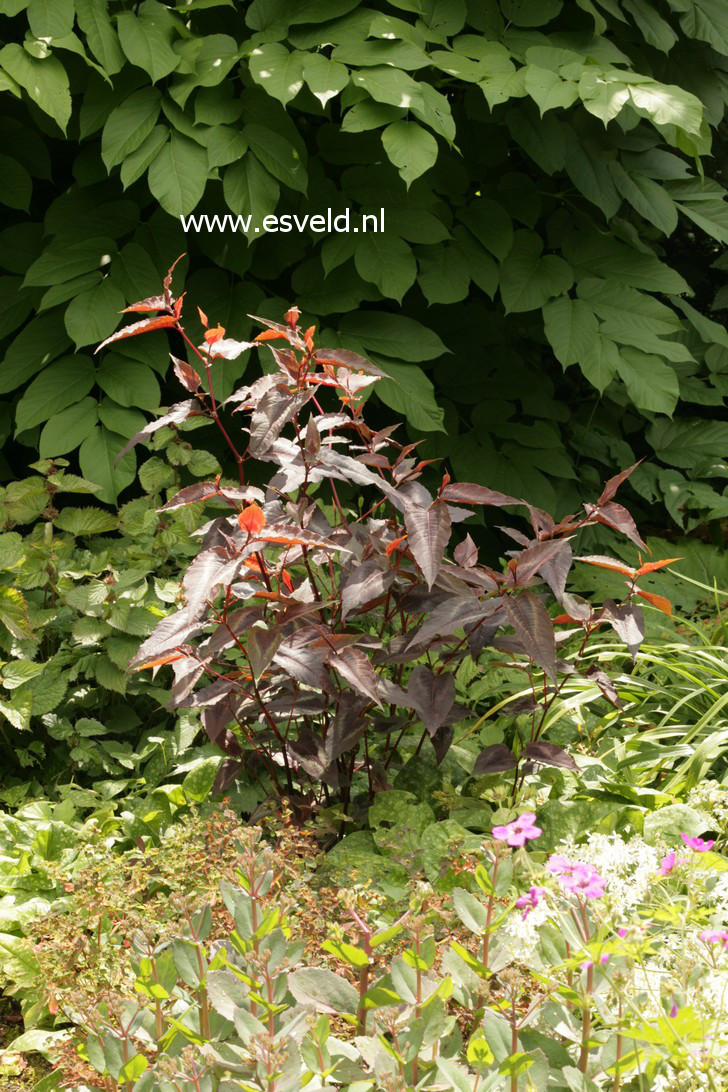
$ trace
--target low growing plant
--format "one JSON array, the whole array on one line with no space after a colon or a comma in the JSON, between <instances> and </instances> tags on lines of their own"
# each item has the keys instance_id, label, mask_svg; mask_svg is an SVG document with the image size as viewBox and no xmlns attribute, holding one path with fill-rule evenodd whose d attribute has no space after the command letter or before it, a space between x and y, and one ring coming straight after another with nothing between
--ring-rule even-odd
<instances>
[{"instance_id":1,"label":"low growing plant","mask_svg":"<svg viewBox=\"0 0 728 1092\"><path fill-rule=\"evenodd\" d=\"M385 373L356 353L315 345L313 328L301 330L295 306L280 323L259 319L266 328L253 342L237 342L200 312L207 333L197 347L183 329L183 299L171 295L172 269L161 293L126 310L155 315L122 328L102 344L162 329L175 331L189 350L190 361L174 357L175 373L190 396L136 434L125 449L190 420L216 424L239 473L235 485L216 478L182 488L161 507L171 513L194 503L208 503L211 517L200 533L200 550L183 577L184 605L160 622L131 661L137 669L173 665L172 705L201 709L205 731L227 756L214 787L221 791L242 774L291 799L300 817L337 800L347 812L356 798L371 800L400 766L403 741L415 738L415 754L428 744L441 762L453 741L453 727L470 712L456 703L456 675L468 663L479 674L482 650L491 647L522 673L529 689L530 728L509 748L500 743L485 748L476 760L475 773L509 773L514 800L528 770L535 765L574 766L573 757L543 737L546 714L569 676L582 671L612 703L619 700L606 671L583 660L591 638L600 626L611 625L634 657L645 633L639 597L668 610L667 601L640 588L639 579L669 564L669 560L628 565L610 557L586 556L577 560L620 572L627 588L622 597L595 605L566 591L575 537L584 528L605 524L645 548L633 520L613 497L634 466L609 479L597 501L558 521L533 504L479 485L453 482L445 469L434 492L420 481L428 462L417 459L417 443L398 442L393 427L374 432L365 422L366 394ZM463 534L449 557L453 528L483 506L527 511L527 522L503 528L510 541L503 570L481 562L470 534ZM252 346L265 343L272 352L272 370L217 402L215 373ZM559 657L563 623L582 634L578 653L567 662ZM275 469L263 488L248 481L267 462Z\"/></svg>"}]
</instances>

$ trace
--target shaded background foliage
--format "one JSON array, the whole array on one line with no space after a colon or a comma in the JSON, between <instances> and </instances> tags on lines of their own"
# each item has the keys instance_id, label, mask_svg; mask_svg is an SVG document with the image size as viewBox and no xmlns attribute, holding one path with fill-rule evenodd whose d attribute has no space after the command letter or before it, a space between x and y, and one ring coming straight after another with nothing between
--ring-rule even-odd
<instances>
[{"instance_id":1,"label":"shaded background foliage","mask_svg":"<svg viewBox=\"0 0 728 1092\"><path fill-rule=\"evenodd\" d=\"M362 5L353 0L259 1L243 6L219 0L123 5L112 0L3 0L0 81L4 92L2 190L8 225L0 235L4 353L0 382L4 480L22 476L32 458L62 456L100 487L95 497L109 504L135 480L135 454L114 465L115 455L150 413L171 401L167 335L120 343L96 358L91 347L115 329L121 307L157 290L160 274L182 250L190 255L177 271L211 318L239 339L250 333L248 311L274 317L295 297L325 343L363 351L393 377L377 386L383 421L404 412L412 435L426 437L423 455L448 457L456 476L532 498L563 513L592 491L609 470L648 457L631 481L644 506L638 516L659 530L695 529L719 542L728 504L725 494L728 370L724 244L728 241L728 212L720 180L724 147L721 126L728 94L728 15L721 0L499 0L394 0ZM183 233L180 213L315 213L327 209L386 212L383 235ZM248 364L245 358L225 365L224 387L230 389Z\"/></svg>"}]
</instances>

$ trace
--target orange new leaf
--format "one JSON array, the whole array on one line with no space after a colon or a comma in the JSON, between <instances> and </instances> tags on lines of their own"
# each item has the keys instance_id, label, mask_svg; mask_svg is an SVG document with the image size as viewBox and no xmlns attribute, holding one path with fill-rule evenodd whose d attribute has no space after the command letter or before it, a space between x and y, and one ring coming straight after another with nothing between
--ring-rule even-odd
<instances>
[{"instance_id":1,"label":"orange new leaf","mask_svg":"<svg viewBox=\"0 0 728 1092\"><path fill-rule=\"evenodd\" d=\"M265 514L257 503L253 502L245 508L238 516L238 521L240 528L250 536L257 535L266 524Z\"/></svg>"},{"instance_id":2,"label":"orange new leaf","mask_svg":"<svg viewBox=\"0 0 728 1092\"><path fill-rule=\"evenodd\" d=\"M665 597L639 589L638 588L637 594L649 602L658 609L672 618L672 604Z\"/></svg>"},{"instance_id":3,"label":"orange new leaf","mask_svg":"<svg viewBox=\"0 0 728 1092\"><path fill-rule=\"evenodd\" d=\"M180 660L184 658L184 654L178 653L164 656L144 663L136 666L133 670L139 671L165 665Z\"/></svg>"},{"instance_id":4,"label":"orange new leaf","mask_svg":"<svg viewBox=\"0 0 728 1092\"><path fill-rule=\"evenodd\" d=\"M601 568L611 570L633 578L637 575L637 571L631 567L615 559L600 555L579 556L575 560L581 561Z\"/></svg>"},{"instance_id":5,"label":"orange new leaf","mask_svg":"<svg viewBox=\"0 0 728 1092\"><path fill-rule=\"evenodd\" d=\"M165 315L149 319L142 320L123 328L104 340L94 351L97 352L110 343L123 339L159 329L172 327L175 326L178 320L174 315Z\"/></svg>"},{"instance_id":6,"label":"orange new leaf","mask_svg":"<svg viewBox=\"0 0 728 1092\"><path fill-rule=\"evenodd\" d=\"M206 342L211 345L223 338L225 334L225 328L219 325L205 331L204 337Z\"/></svg>"},{"instance_id":7,"label":"orange new leaf","mask_svg":"<svg viewBox=\"0 0 728 1092\"><path fill-rule=\"evenodd\" d=\"M675 558L670 558L646 563L639 568L636 575L641 576L648 574L661 569L677 561L684 560L680 557Z\"/></svg>"},{"instance_id":8,"label":"orange new leaf","mask_svg":"<svg viewBox=\"0 0 728 1092\"><path fill-rule=\"evenodd\" d=\"M257 335L253 341L260 342L279 339L290 340L287 333L281 331L271 330L266 330Z\"/></svg>"}]
</instances>

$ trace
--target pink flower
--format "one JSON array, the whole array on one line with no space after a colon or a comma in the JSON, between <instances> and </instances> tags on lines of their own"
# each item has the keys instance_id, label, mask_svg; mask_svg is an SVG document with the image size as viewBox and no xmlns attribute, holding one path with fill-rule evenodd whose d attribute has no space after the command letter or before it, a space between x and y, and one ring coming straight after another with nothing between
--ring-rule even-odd
<instances>
[{"instance_id":1,"label":"pink flower","mask_svg":"<svg viewBox=\"0 0 728 1092\"><path fill-rule=\"evenodd\" d=\"M697 852L706 852L712 849L715 843L715 840L705 840L700 837L690 837L686 834L682 832L681 837L686 846Z\"/></svg>"},{"instance_id":2,"label":"pink flower","mask_svg":"<svg viewBox=\"0 0 728 1092\"><path fill-rule=\"evenodd\" d=\"M678 858L675 851L672 851L662 858L659 871L663 876L669 876L676 867L686 862L687 858Z\"/></svg>"},{"instance_id":3,"label":"pink flower","mask_svg":"<svg viewBox=\"0 0 728 1092\"><path fill-rule=\"evenodd\" d=\"M571 862L564 856L556 854L550 857L546 867L558 876L562 889L588 899L602 897L605 893L605 881L593 866L588 864Z\"/></svg>"},{"instance_id":4,"label":"pink flower","mask_svg":"<svg viewBox=\"0 0 728 1092\"><path fill-rule=\"evenodd\" d=\"M707 944L721 944L723 948L728 949L728 931L704 930L699 933L699 938Z\"/></svg>"},{"instance_id":5,"label":"pink flower","mask_svg":"<svg viewBox=\"0 0 728 1092\"><path fill-rule=\"evenodd\" d=\"M536 814L532 813L524 813L515 820L505 825L493 827L492 836L496 841L505 841L510 847L519 847L525 845L527 840L538 838L542 834L542 829L535 825Z\"/></svg>"},{"instance_id":6,"label":"pink flower","mask_svg":"<svg viewBox=\"0 0 728 1092\"><path fill-rule=\"evenodd\" d=\"M586 971L593 967L594 965L593 961L587 960L580 964L581 971Z\"/></svg>"},{"instance_id":7,"label":"pink flower","mask_svg":"<svg viewBox=\"0 0 728 1092\"><path fill-rule=\"evenodd\" d=\"M626 937L628 933L628 929L623 927L620 927L617 931L619 937L622 938Z\"/></svg>"},{"instance_id":8,"label":"pink flower","mask_svg":"<svg viewBox=\"0 0 728 1092\"><path fill-rule=\"evenodd\" d=\"M673 1001L669 1014L670 1018L674 1019L677 1017L679 1010L677 1003Z\"/></svg>"},{"instance_id":9,"label":"pink flower","mask_svg":"<svg viewBox=\"0 0 728 1092\"><path fill-rule=\"evenodd\" d=\"M609 961L610 957L610 956L607 952L600 957L600 962L603 966L604 965Z\"/></svg>"},{"instance_id":10,"label":"pink flower","mask_svg":"<svg viewBox=\"0 0 728 1092\"><path fill-rule=\"evenodd\" d=\"M528 892L516 900L515 906L523 909L522 919L525 920L530 912L537 906L541 899L546 893L544 888L537 886L531 886Z\"/></svg>"}]
</instances>

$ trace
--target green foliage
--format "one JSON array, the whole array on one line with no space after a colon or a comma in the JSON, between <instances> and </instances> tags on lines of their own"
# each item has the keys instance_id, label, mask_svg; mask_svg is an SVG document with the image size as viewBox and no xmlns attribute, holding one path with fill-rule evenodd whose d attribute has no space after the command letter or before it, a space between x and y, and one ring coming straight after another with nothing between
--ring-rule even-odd
<instances>
[{"instance_id":1,"label":"green foliage","mask_svg":"<svg viewBox=\"0 0 728 1092\"><path fill-rule=\"evenodd\" d=\"M609 467L649 457L632 482L647 507L666 508L672 519L720 521L726 514L722 410L728 388L723 246L728 242L725 190L702 173L721 161L728 31L720 0L580 2L387 2L364 8L350 2L252 3L245 7L215 0L176 5L146 0L132 11L118 0L34 0L4 5L0 73L5 96L2 200L10 210L9 226L0 236L0 265L19 305L3 311L5 413L17 445L4 474L15 474L29 447L47 456L78 452L83 475L99 464L100 500L109 502L132 482L132 461L113 469L114 456L139 426L122 408L155 409L167 399L165 334L142 355L124 347L93 360L87 347L110 332L121 307L154 291L160 274L180 252L189 251L218 320L238 338L248 334L246 312L276 315L284 299L299 298L306 322L324 327L326 344L372 353L393 379L372 397L406 413L413 436L427 436L426 453L450 458L455 474L568 511ZM265 233L265 214L312 216L327 209L384 215L384 234ZM177 217L229 212L256 219L237 231L184 231ZM402 356L399 323L418 324L420 348ZM242 358L225 366L232 380L246 368Z\"/></svg>"},{"instance_id":2,"label":"green foliage","mask_svg":"<svg viewBox=\"0 0 728 1092\"><path fill-rule=\"evenodd\" d=\"M41 772L45 785L66 781L72 772L83 779L145 777L150 784L159 783L188 750L199 728L195 718L178 721L158 709L162 693L149 678L125 673L138 644L176 600L179 591L174 579L177 558L194 550L190 533L200 521L199 505L163 515L154 511L164 500L163 490L184 480L192 453L179 434L169 431L157 434L156 479L148 472L144 478L149 495L124 505L116 515L94 503L99 486L68 471L66 459L44 460L31 467L36 475L10 484L0 497L0 698L0 736L5 772L2 789L7 798L23 799L19 787Z\"/></svg>"}]
</instances>

